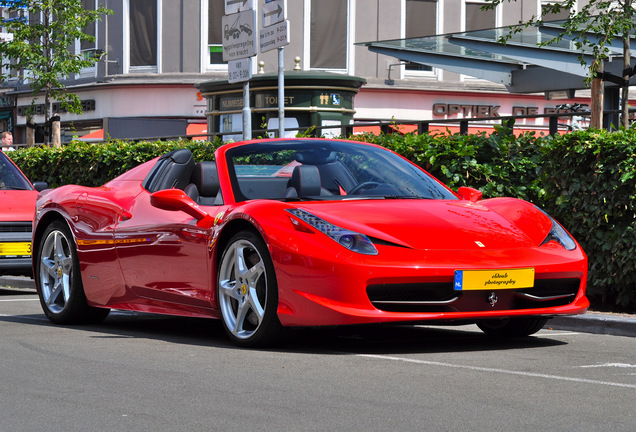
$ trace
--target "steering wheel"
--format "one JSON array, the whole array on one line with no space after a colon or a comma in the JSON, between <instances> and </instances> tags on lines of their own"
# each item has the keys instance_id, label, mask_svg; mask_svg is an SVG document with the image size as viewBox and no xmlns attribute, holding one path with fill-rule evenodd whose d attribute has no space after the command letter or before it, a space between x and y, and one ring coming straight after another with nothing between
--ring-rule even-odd
<instances>
[{"instance_id":1,"label":"steering wheel","mask_svg":"<svg viewBox=\"0 0 636 432\"><path fill-rule=\"evenodd\" d=\"M367 181L357 185L347 192L347 196L348 195L360 194L363 190L370 189L380 186L380 182L371 181Z\"/></svg>"}]
</instances>

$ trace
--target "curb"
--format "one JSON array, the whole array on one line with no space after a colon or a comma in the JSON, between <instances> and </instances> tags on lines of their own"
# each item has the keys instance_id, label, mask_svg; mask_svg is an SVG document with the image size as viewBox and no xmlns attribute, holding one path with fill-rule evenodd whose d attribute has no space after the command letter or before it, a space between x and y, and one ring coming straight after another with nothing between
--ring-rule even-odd
<instances>
[{"instance_id":1,"label":"curb","mask_svg":"<svg viewBox=\"0 0 636 432\"><path fill-rule=\"evenodd\" d=\"M33 279L28 277L20 276L0 276L0 288L4 288L31 289L35 291L35 284Z\"/></svg>"},{"instance_id":2,"label":"curb","mask_svg":"<svg viewBox=\"0 0 636 432\"><path fill-rule=\"evenodd\" d=\"M565 330L578 332L619 336L636 337L636 317L627 316L616 314L609 314L594 312L589 312L583 315L565 316L555 317L549 320L545 327L557 330Z\"/></svg>"}]
</instances>

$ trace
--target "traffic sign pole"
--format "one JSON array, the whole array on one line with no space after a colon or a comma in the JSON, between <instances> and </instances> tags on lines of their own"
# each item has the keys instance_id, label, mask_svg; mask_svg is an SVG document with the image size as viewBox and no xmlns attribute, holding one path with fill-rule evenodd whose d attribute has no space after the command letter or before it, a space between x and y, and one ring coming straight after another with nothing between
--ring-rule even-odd
<instances>
[{"instance_id":1,"label":"traffic sign pole","mask_svg":"<svg viewBox=\"0 0 636 432\"><path fill-rule=\"evenodd\" d=\"M249 80L251 76L252 63L251 58L256 55L256 12L253 8L253 0L225 0L225 14L222 18L223 38L223 60L228 62L228 82L237 82L244 81L243 90L243 107L242 111L243 123L243 140L252 140L252 123L250 101L250 89Z\"/></svg>"},{"instance_id":2,"label":"traffic sign pole","mask_svg":"<svg viewBox=\"0 0 636 432\"><path fill-rule=\"evenodd\" d=\"M242 112L243 122L243 140L252 140L252 123L251 119L250 96L250 89L249 80L244 82L243 91L243 108Z\"/></svg>"},{"instance_id":3,"label":"traffic sign pole","mask_svg":"<svg viewBox=\"0 0 636 432\"><path fill-rule=\"evenodd\" d=\"M284 48L280 47L278 50L278 106L279 128L278 134L280 138L284 138L285 128L284 95Z\"/></svg>"}]
</instances>

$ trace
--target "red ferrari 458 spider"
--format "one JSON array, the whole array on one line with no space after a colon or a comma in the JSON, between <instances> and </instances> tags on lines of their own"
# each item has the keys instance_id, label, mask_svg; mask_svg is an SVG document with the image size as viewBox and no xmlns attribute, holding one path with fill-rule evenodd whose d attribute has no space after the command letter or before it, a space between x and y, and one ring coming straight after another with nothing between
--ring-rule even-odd
<instances>
[{"instance_id":1,"label":"red ferrari 458 spider","mask_svg":"<svg viewBox=\"0 0 636 432\"><path fill-rule=\"evenodd\" d=\"M455 193L416 165L380 146L341 140L315 139L271 139L227 144L216 150L215 161L195 161L189 149L178 149L135 168L100 187L66 186L43 192L38 198L33 236L35 282L45 314L56 324L104 320L111 308L196 317L220 318L229 337L241 346L263 346L277 340L285 327L339 325L396 322L413 323L476 323L486 333L502 336L527 336L539 330L551 316L584 313L590 304L585 296L587 258L581 248L562 226L533 204L513 198L481 199L480 191L464 187Z\"/></svg>"}]
</instances>

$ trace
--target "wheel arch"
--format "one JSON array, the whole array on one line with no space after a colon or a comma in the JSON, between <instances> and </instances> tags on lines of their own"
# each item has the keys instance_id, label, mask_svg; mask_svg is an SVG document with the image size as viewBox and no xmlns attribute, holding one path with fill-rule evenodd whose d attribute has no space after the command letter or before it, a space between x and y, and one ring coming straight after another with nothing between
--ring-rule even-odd
<instances>
[{"instance_id":1,"label":"wheel arch","mask_svg":"<svg viewBox=\"0 0 636 432\"><path fill-rule=\"evenodd\" d=\"M69 228L71 234L75 237L72 227L64 216L58 211L53 210L45 213L38 221L36 229L33 234L33 250L37 247L42 239L43 233L46 229L48 225L57 220L64 222Z\"/></svg>"},{"instance_id":2,"label":"wheel arch","mask_svg":"<svg viewBox=\"0 0 636 432\"><path fill-rule=\"evenodd\" d=\"M243 218L234 218L226 223L221 232L217 241L217 250L215 262L217 269L223 253L230 239L237 233L241 231L250 231L258 235L262 238L266 245L268 245L267 239L263 232L255 224L248 220Z\"/></svg>"}]
</instances>

